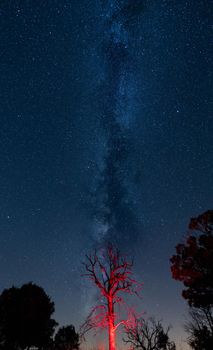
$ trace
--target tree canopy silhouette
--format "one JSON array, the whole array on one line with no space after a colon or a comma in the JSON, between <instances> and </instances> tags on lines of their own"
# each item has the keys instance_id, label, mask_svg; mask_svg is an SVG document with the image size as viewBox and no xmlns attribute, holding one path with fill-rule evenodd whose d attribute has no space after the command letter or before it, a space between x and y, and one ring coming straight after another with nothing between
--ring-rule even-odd
<instances>
[{"instance_id":1,"label":"tree canopy silhouette","mask_svg":"<svg viewBox=\"0 0 213 350\"><path fill-rule=\"evenodd\" d=\"M55 336L55 342L54 342L56 350L78 350L79 348L80 343L79 340L79 334L75 331L75 327L72 325L68 325L68 326L60 328L59 329Z\"/></svg>"},{"instance_id":2,"label":"tree canopy silhouette","mask_svg":"<svg viewBox=\"0 0 213 350\"><path fill-rule=\"evenodd\" d=\"M115 350L115 339L116 331L120 325L126 326L130 320L129 319L123 320L119 320L119 317L115 310L116 305L125 303L120 293L137 294L141 286L136 280L132 278L132 270L133 262L123 255L122 255L118 249L109 244L107 248L101 251L86 256L85 268L86 270L86 276L92 281L99 291L102 301L92 309L91 313L82 327L82 331L85 332L93 328L108 328L109 344L109 350Z\"/></svg>"},{"instance_id":3,"label":"tree canopy silhouette","mask_svg":"<svg viewBox=\"0 0 213 350\"><path fill-rule=\"evenodd\" d=\"M54 311L54 304L50 299L42 288L32 283L28 283L19 288L14 287L4 290L0 296L0 325L1 349L7 350L28 349L32 346L35 346L42 350L50 344L55 327L57 324L55 320L51 318Z\"/></svg>"},{"instance_id":4,"label":"tree canopy silhouette","mask_svg":"<svg viewBox=\"0 0 213 350\"><path fill-rule=\"evenodd\" d=\"M171 270L173 278L182 282L186 288L182 293L183 297L187 300L190 306L205 308L211 308L213 305L213 210L209 210L196 218L191 218L189 225L190 233L185 243L176 245L176 254L171 259L172 267L171 265Z\"/></svg>"}]
</instances>

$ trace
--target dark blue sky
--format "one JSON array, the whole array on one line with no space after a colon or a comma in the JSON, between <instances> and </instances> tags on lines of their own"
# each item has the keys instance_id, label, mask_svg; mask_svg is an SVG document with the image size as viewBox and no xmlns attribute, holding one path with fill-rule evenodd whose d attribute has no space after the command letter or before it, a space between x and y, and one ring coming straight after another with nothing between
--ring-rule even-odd
<instances>
[{"instance_id":1,"label":"dark blue sky","mask_svg":"<svg viewBox=\"0 0 213 350\"><path fill-rule=\"evenodd\" d=\"M181 286L172 280L169 269L169 258L174 252L174 247L184 236L190 218L212 208L213 151L212 142L213 126L211 118L211 82L212 74L211 49L210 4L209 0L191 1L149 0L145 1L109 0L59 0L34 1L30 0L1 0L0 5L0 122L0 263L1 289L32 280L45 288L55 302L56 310L55 318L62 324L72 323L78 326L84 319L93 302L94 294L92 289L88 291L81 275L81 262L91 247L102 245L107 241L114 241L124 251L130 251L135 257L135 270L138 278L144 282L143 300L138 303L138 307L174 326L173 333L179 341L185 336L182 330L184 320L185 306L180 294Z\"/></svg>"}]
</instances>

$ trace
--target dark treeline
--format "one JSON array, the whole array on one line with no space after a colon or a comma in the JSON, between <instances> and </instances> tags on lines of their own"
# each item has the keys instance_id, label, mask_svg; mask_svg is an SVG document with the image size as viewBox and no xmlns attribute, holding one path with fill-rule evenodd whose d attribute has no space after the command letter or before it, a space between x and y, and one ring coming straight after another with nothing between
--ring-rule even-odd
<instances>
[{"instance_id":1,"label":"dark treeline","mask_svg":"<svg viewBox=\"0 0 213 350\"><path fill-rule=\"evenodd\" d=\"M80 335L75 331L75 327L71 325L59 328L54 336L55 330L58 324L52 317L55 310L54 304L42 288L31 282L23 285L19 288L13 287L4 290L0 296L0 350L27 350L31 349L46 350L76 350L80 349ZM159 349L164 350L175 350L175 344L170 341L168 333L170 328L164 329L162 323L152 318L146 320L143 318L139 318L130 326L125 328L125 334L124 343L131 344L131 348L151 350Z\"/></svg>"},{"instance_id":2,"label":"dark treeline","mask_svg":"<svg viewBox=\"0 0 213 350\"><path fill-rule=\"evenodd\" d=\"M59 328L54 337L55 329L58 324L52 317L55 310L54 303L42 288L33 283L29 283L19 287L21 288L14 287L4 290L0 296L0 350L28 350L32 347L41 350L70 350L79 349L79 336L73 325Z\"/></svg>"},{"instance_id":3,"label":"dark treeline","mask_svg":"<svg viewBox=\"0 0 213 350\"><path fill-rule=\"evenodd\" d=\"M188 237L180 244L176 245L176 254L171 257L171 270L173 278L183 283L184 287L182 295L189 305L189 319L185 326L188 337L187 341L192 350L213 350L213 210L209 210L196 218L190 219ZM4 290L0 296L0 350L28 350L32 349L45 350L80 350L80 342L83 338L81 331L77 332L72 324L60 328L53 316L55 309L54 303L42 287L31 282L18 287L13 287ZM105 286L110 296L110 289L114 291L115 301L120 303L122 299L115 296L118 291L132 291L135 281L131 279L131 270L132 264L123 259L118 250L112 246L107 251L107 259L102 263L96 252L87 257L86 270L95 286L104 294ZM169 336L170 326L166 330L161 322L152 317L147 319L137 317L135 312L133 322L126 321L118 322L123 324L124 334L123 341L133 349L150 350L175 350L176 346ZM115 323L115 311L110 314L106 312L101 322L107 327L111 317ZM87 321L86 326L89 330L98 326L90 316ZM108 275L107 264L109 264L111 274ZM109 343L109 350L117 347L110 347ZM106 293L106 299L110 297ZM98 309L94 306L93 311ZM105 276L103 280L103 270Z\"/></svg>"}]
</instances>

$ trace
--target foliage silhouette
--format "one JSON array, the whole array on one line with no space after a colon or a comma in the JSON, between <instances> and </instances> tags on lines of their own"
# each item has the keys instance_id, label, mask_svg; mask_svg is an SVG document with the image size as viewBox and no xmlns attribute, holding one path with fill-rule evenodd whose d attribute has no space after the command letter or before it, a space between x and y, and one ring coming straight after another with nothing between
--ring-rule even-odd
<instances>
[{"instance_id":1,"label":"foliage silhouette","mask_svg":"<svg viewBox=\"0 0 213 350\"><path fill-rule=\"evenodd\" d=\"M190 232L184 244L177 245L176 250L176 254L171 259L172 264L171 269L173 278L182 282L186 288L183 290L182 295L187 301L190 307L190 312L189 312L191 320L186 325L186 330L189 334L188 343L194 350L213 350L213 210L209 210L197 217L190 220L189 227Z\"/></svg>"},{"instance_id":2,"label":"foliage silhouette","mask_svg":"<svg viewBox=\"0 0 213 350\"><path fill-rule=\"evenodd\" d=\"M51 342L55 327L57 324L55 320L50 317L54 311L54 304L50 299L42 288L32 283L29 283L24 285L20 288L14 287L4 290L0 296L0 325L1 349L7 350L28 349L32 346L36 346L39 349L45 349Z\"/></svg>"},{"instance_id":3,"label":"foliage silhouette","mask_svg":"<svg viewBox=\"0 0 213 350\"><path fill-rule=\"evenodd\" d=\"M196 218L190 219L189 228L191 231L185 243L183 244L178 244L176 248L176 254L171 259L172 267L171 265L171 270L173 278L182 282L186 288L182 293L183 297L187 300L190 306L198 307L211 308L213 305L213 210L209 210Z\"/></svg>"},{"instance_id":4,"label":"foliage silhouette","mask_svg":"<svg viewBox=\"0 0 213 350\"><path fill-rule=\"evenodd\" d=\"M72 325L68 325L68 326L60 328L59 329L55 336L55 342L54 340L55 349L58 350L78 350L79 348L80 343L79 340L79 335L75 330L74 326Z\"/></svg>"}]
</instances>

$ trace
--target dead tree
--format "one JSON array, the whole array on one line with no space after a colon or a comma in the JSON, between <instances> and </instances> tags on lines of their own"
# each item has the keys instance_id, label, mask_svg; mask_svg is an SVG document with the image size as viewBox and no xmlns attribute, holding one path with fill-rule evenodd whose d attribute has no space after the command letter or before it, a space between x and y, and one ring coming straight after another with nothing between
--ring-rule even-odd
<instances>
[{"instance_id":1,"label":"dead tree","mask_svg":"<svg viewBox=\"0 0 213 350\"><path fill-rule=\"evenodd\" d=\"M125 340L123 339L125 343L131 346L131 349L152 350L175 350L176 348L174 342L170 341L168 334L171 327L168 327L165 331L161 321L156 321L153 317L146 320L143 318L135 318L134 322L129 326L128 325L125 330L126 336Z\"/></svg>"},{"instance_id":2,"label":"dead tree","mask_svg":"<svg viewBox=\"0 0 213 350\"><path fill-rule=\"evenodd\" d=\"M116 350L115 339L116 331L121 324L125 326L131 322L130 312L128 318L124 320L120 320L118 315L115 311L116 306L120 304L124 304L124 298L119 294L123 293L134 294L138 295L142 285L132 278L132 274L133 260L129 261L126 256L121 255L120 251L111 245L110 245L103 251L95 252L90 255L86 255L86 261L84 264L86 271L85 275L93 282L99 291L102 302L93 308L85 323L83 324L82 329L84 333L92 329L108 328L109 350Z\"/></svg>"}]
</instances>

